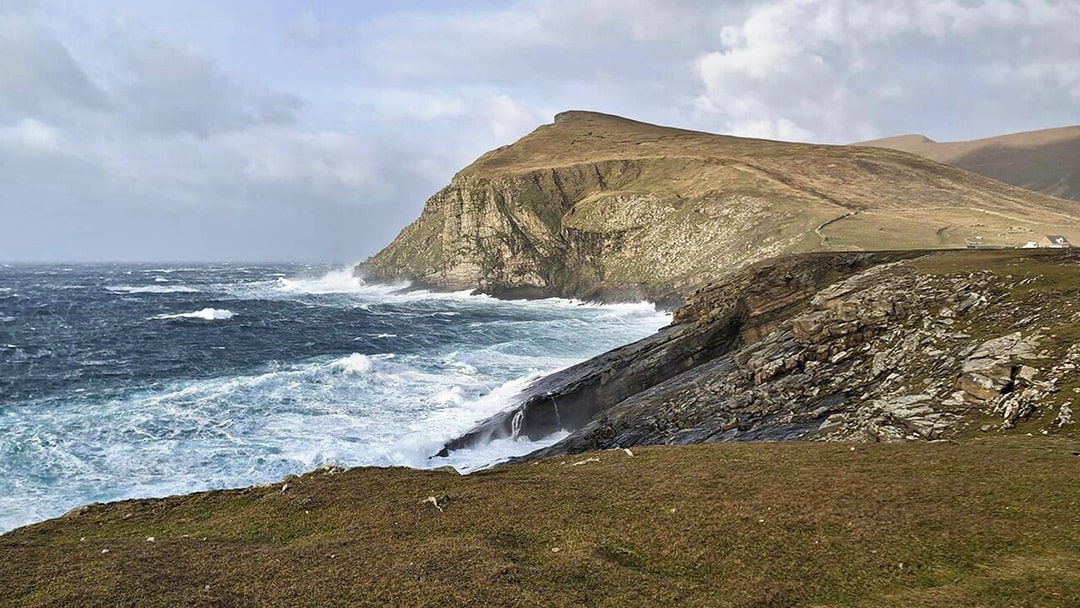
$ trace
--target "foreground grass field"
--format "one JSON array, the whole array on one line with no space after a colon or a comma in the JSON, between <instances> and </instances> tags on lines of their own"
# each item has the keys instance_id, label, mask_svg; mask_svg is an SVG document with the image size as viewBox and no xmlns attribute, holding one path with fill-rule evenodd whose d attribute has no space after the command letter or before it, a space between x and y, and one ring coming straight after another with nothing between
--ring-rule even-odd
<instances>
[{"instance_id":1,"label":"foreground grass field","mask_svg":"<svg viewBox=\"0 0 1080 608\"><path fill-rule=\"evenodd\" d=\"M616 450L503 467L465 477L451 473L393 469L324 470L269 486L95 506L0 537L0 605L9 606L1079 606L1080 589L1080 442L1074 437L995 436L958 443L847 444L750 443Z\"/></svg>"}]
</instances>

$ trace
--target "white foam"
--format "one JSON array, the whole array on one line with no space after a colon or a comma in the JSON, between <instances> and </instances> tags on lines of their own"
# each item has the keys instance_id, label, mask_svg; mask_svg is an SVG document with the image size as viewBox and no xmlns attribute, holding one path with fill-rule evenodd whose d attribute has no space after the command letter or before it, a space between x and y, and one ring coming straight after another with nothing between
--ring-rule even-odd
<instances>
[{"instance_id":1,"label":"white foam","mask_svg":"<svg viewBox=\"0 0 1080 608\"><path fill-rule=\"evenodd\" d=\"M110 292L122 294L138 294L142 293L155 294L178 293L198 293L199 290L188 286L178 285L148 285L146 286L115 286L105 288Z\"/></svg>"},{"instance_id":2,"label":"white foam","mask_svg":"<svg viewBox=\"0 0 1080 608\"><path fill-rule=\"evenodd\" d=\"M384 295L410 287L408 282L389 284L368 284L362 278L355 276L351 267L346 268L330 271L318 278L279 278L276 285L279 291L290 293L317 294L353 294Z\"/></svg>"},{"instance_id":3,"label":"white foam","mask_svg":"<svg viewBox=\"0 0 1080 608\"><path fill-rule=\"evenodd\" d=\"M238 297L260 299L302 298L310 296L333 296L329 299L321 299L319 303L371 310L372 304L390 304L413 303L420 307L426 302L441 302L437 310L418 311L418 314L450 317L460 315L463 308L474 310L478 307L509 307L527 310L562 311L576 319L582 317L577 311L583 308L602 314L592 318L603 320L640 320L650 324L655 322L662 326L670 321L670 313L657 311L654 304L647 302L608 304L561 298L551 298L527 300L501 300L488 295L466 290L451 292L439 292L413 288L409 282L371 283L354 274L354 265L327 272L317 277L280 277L275 280L228 285L218 285L216 289ZM395 337L390 334L377 337Z\"/></svg>"},{"instance_id":4,"label":"white foam","mask_svg":"<svg viewBox=\"0 0 1080 608\"><path fill-rule=\"evenodd\" d=\"M156 320L179 319L186 319L184 318L207 320L207 321L232 319L234 313L226 309L205 308L198 311L183 313L157 315L151 318Z\"/></svg>"},{"instance_id":5,"label":"white foam","mask_svg":"<svg viewBox=\"0 0 1080 608\"><path fill-rule=\"evenodd\" d=\"M103 396L69 394L16 409L0 448L0 531L58 514L85 502L173 494L267 482L323 465L439 467L448 464L466 472L535 450L563 437L559 434L536 442L510 438L473 449L455 451L449 459L429 459L446 441L465 432L477 422L516 404L521 390L538 377L657 330L671 319L648 304L597 305L558 299L507 302L468 293L399 292L400 286L369 286L345 268L313 279L271 279L265 275L246 283L222 283L200 288L239 298L292 300L312 306L368 307L371 315L481 314L485 321L474 324L478 342L403 348L394 354L334 353L294 362L272 362L242 375L166 381ZM206 308L192 312L158 315L155 319L219 320L233 317L230 310ZM397 349L398 340L380 326L365 336L383 338L380 348ZM411 342L407 325L387 325L384 329L401 334L403 345ZM41 450L29 454L21 448L35 437L41 440ZM11 478L9 470L35 470L31 478ZM150 288L184 288L171 283Z\"/></svg>"},{"instance_id":6,"label":"white foam","mask_svg":"<svg viewBox=\"0 0 1080 608\"><path fill-rule=\"evenodd\" d=\"M331 367L344 373L361 374L370 373L374 367L372 360L368 356L358 353L354 353L346 357L335 361L331 363Z\"/></svg>"}]
</instances>

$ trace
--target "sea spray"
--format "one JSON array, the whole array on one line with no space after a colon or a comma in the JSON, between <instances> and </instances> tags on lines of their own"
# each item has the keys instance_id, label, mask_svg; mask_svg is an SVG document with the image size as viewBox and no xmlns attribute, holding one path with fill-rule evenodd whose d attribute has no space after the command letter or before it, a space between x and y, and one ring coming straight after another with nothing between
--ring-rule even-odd
<instances>
[{"instance_id":1,"label":"sea spray","mask_svg":"<svg viewBox=\"0 0 1080 608\"><path fill-rule=\"evenodd\" d=\"M524 409L519 409L512 418L511 425L511 438L515 439L519 438L525 416Z\"/></svg>"},{"instance_id":2,"label":"sea spray","mask_svg":"<svg viewBox=\"0 0 1080 608\"><path fill-rule=\"evenodd\" d=\"M478 421L514 406L521 390L545 374L651 333L670 320L647 304L600 306L558 299L510 302L464 293L433 293L362 283L347 270L322 267L215 265L185 268L88 266L65 271L47 267L1 268L0 408L6 429L0 438L0 531L53 516L88 502L163 495L267 482L324 465L454 466L465 473L558 441L565 432L532 442L519 437L497 440L476 450L459 450L449 459L428 459L447 440L466 431Z\"/></svg>"}]
</instances>

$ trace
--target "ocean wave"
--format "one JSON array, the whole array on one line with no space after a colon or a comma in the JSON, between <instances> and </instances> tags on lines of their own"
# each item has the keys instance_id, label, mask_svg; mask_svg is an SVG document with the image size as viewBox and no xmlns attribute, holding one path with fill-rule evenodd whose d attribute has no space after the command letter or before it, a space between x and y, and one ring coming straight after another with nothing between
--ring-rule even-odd
<instances>
[{"instance_id":1,"label":"ocean wave","mask_svg":"<svg viewBox=\"0 0 1080 608\"><path fill-rule=\"evenodd\" d=\"M337 360L331 363L331 367L343 373L360 374L365 374L371 372L374 366L371 358L363 354L358 353L354 353L346 357Z\"/></svg>"},{"instance_id":2,"label":"ocean wave","mask_svg":"<svg viewBox=\"0 0 1080 608\"><path fill-rule=\"evenodd\" d=\"M228 309L217 309L208 307L194 312L171 314L165 314L157 315L151 318L155 320L182 319L221 320L225 320L230 319L236 315Z\"/></svg>"},{"instance_id":3,"label":"ocean wave","mask_svg":"<svg viewBox=\"0 0 1080 608\"><path fill-rule=\"evenodd\" d=\"M352 267L346 267L328 272L317 278L296 277L292 278L281 277L277 279L276 286L279 291L289 293L314 294L361 294L375 296L389 295L410 288L410 283L404 282L381 284L369 284L360 277L355 276Z\"/></svg>"},{"instance_id":4,"label":"ocean wave","mask_svg":"<svg viewBox=\"0 0 1080 608\"><path fill-rule=\"evenodd\" d=\"M0 445L0 530L56 515L85 502L173 494L266 482L323 465L436 467L448 464L467 472L541 447L558 436L537 442L509 439L454 453L447 459L429 459L446 441L467 431L477 422L516 404L520 391L538 377L601 351L646 336L671 319L648 304L599 305L563 299L504 301L463 291L454 294L402 289L405 285L370 285L351 275L353 270L289 266L289 277L267 272L256 275L223 274L211 269L196 276L171 275L172 283L153 282L148 276L108 281L112 289L199 289L193 303L158 306L164 296L125 297L125 315L163 320L139 324L141 346L164 341L162 332L181 331L175 348L161 349L163 368L191 364L190 371L172 375L142 368L142 352L127 349L128 329L116 321L116 309L103 310L99 326L116 329L115 352L79 352L71 362L88 377L105 379L33 398L11 412ZM55 352L0 347L4 359L29 369L39 361L57 359ZM240 312L241 320L266 321L265 344L244 333L231 342L228 329L240 329L230 308ZM213 337L180 330L212 322ZM181 338L215 364L193 361ZM41 454L23 448L35 436L43 439ZM13 337L0 336L2 345L22 343ZM90 296L116 300L98 288ZM96 274L78 284L100 285ZM56 336L67 349L67 335Z\"/></svg>"},{"instance_id":5,"label":"ocean wave","mask_svg":"<svg viewBox=\"0 0 1080 608\"><path fill-rule=\"evenodd\" d=\"M575 312L583 309L600 314L593 318L605 320L640 319L661 319L661 325L670 320L670 313L658 311L653 303L647 301L623 303L602 303L563 298L503 300L471 290L449 291L433 291L415 287L407 281L387 282L370 282L354 274L354 266L347 266L313 277L279 277L275 280L215 286L215 290L225 292L235 297L247 299L303 299L308 302L310 296L332 296L318 300L320 304L370 310L375 314L383 314L374 310L372 305L405 305L423 307L425 303L440 303L439 309L415 310L420 315L451 317L461 314L459 309L479 307L509 307L526 310ZM403 314L400 309L393 314Z\"/></svg>"},{"instance_id":6,"label":"ocean wave","mask_svg":"<svg viewBox=\"0 0 1080 608\"><path fill-rule=\"evenodd\" d=\"M142 293L155 294L180 293L197 293L201 290L192 287L180 285L160 285L130 286L125 285L108 287L105 290L115 293L122 294L138 294Z\"/></svg>"}]
</instances>

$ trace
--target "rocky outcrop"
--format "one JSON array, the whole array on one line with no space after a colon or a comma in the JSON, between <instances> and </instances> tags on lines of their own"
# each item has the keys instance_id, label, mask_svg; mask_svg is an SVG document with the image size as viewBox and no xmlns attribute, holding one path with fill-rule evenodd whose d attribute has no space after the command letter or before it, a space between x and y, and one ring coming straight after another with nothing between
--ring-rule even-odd
<instances>
[{"instance_id":1,"label":"rocky outcrop","mask_svg":"<svg viewBox=\"0 0 1080 608\"><path fill-rule=\"evenodd\" d=\"M989 244L1020 244L1046 229L1080 241L1080 214L1073 204L1014 188L905 153L882 149L769 142L672 129L590 112L567 112L512 145L488 153L460 172L426 203L421 216L384 249L356 270L375 280L406 279L425 287L475 290L508 297L563 296L605 300L677 298L758 261L779 255L814 251L904 249L964 247L968 237Z\"/></svg>"},{"instance_id":2,"label":"rocky outcrop","mask_svg":"<svg viewBox=\"0 0 1080 608\"><path fill-rule=\"evenodd\" d=\"M1080 379L1073 372L1080 357L1080 343L1073 338L1080 327L1080 252L1036 253L1006 252L815 254L770 260L692 294L674 316L674 325L645 340L611 352L544 379L527 393L521 405L484 423L446 446L443 453L493 438L520 435L535 439L563 429L571 436L531 457L635 445L757 439L800 439L860 441L931 440L956 436L975 428L994 429L983 421L999 419L998 429L1008 430L1035 417L1050 416L1040 428L1047 431L1069 424L1050 421L1070 419L1068 391L1080 390Z\"/></svg>"},{"instance_id":3,"label":"rocky outcrop","mask_svg":"<svg viewBox=\"0 0 1080 608\"><path fill-rule=\"evenodd\" d=\"M1029 385L1039 371L1021 363L1035 358L1038 345L1038 337L1033 335L1025 338L1020 331L1012 334L987 341L978 347L963 363L959 387L970 397L976 400L987 401L1014 390L1019 382Z\"/></svg>"}]
</instances>

